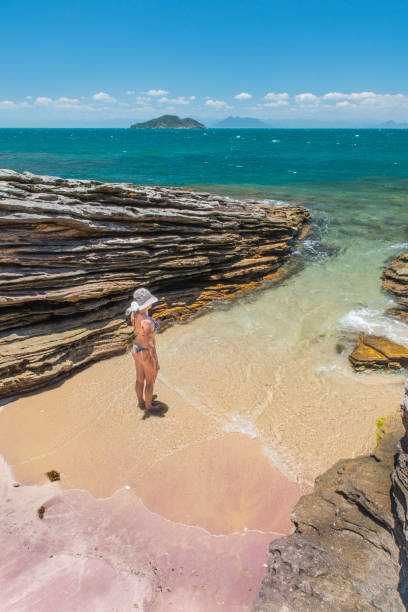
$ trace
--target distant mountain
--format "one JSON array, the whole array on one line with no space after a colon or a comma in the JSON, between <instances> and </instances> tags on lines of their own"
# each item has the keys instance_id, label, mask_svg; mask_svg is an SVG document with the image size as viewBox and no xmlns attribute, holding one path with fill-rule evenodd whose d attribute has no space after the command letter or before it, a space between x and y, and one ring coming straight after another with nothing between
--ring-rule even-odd
<instances>
[{"instance_id":1,"label":"distant mountain","mask_svg":"<svg viewBox=\"0 0 408 612\"><path fill-rule=\"evenodd\" d=\"M236 117L230 116L225 119L220 121L213 126L215 128L224 128L229 129L240 128L244 129L253 128L269 128L270 126L261 120L256 118L244 117Z\"/></svg>"},{"instance_id":2,"label":"distant mountain","mask_svg":"<svg viewBox=\"0 0 408 612\"><path fill-rule=\"evenodd\" d=\"M205 126L201 123L191 118L186 118L182 119L175 115L164 115L157 118L141 123L136 123L130 126L131 128L144 129L205 129Z\"/></svg>"},{"instance_id":3,"label":"distant mountain","mask_svg":"<svg viewBox=\"0 0 408 612\"><path fill-rule=\"evenodd\" d=\"M408 123L399 123L392 120L385 122L377 125L379 128L392 129L404 129L408 128Z\"/></svg>"}]
</instances>

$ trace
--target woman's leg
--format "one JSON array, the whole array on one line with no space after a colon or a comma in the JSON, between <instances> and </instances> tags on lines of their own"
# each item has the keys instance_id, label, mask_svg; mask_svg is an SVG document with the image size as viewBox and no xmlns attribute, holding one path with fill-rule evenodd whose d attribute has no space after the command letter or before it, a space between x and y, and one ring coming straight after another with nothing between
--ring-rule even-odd
<instances>
[{"instance_id":1,"label":"woman's leg","mask_svg":"<svg viewBox=\"0 0 408 612\"><path fill-rule=\"evenodd\" d=\"M132 354L134 359L136 370L136 380L135 389L137 396L138 400L138 404L140 408L145 408L145 403L143 397L143 393L144 387L145 377L143 365L140 363L136 353L132 348Z\"/></svg>"},{"instance_id":2,"label":"woman's leg","mask_svg":"<svg viewBox=\"0 0 408 612\"><path fill-rule=\"evenodd\" d=\"M145 380L145 407L146 411L150 410L152 401L153 390L155 381L157 376L158 370L150 359L146 359L143 363L144 372Z\"/></svg>"}]
</instances>

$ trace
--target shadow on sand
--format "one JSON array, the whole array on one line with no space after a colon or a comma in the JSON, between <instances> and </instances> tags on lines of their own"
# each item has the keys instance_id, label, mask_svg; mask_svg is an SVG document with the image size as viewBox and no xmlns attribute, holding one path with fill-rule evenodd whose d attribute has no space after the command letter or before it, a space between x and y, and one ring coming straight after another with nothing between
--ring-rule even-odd
<instances>
[{"instance_id":1,"label":"shadow on sand","mask_svg":"<svg viewBox=\"0 0 408 612\"><path fill-rule=\"evenodd\" d=\"M157 400L157 395L153 395L153 399L151 407L149 411L144 410L144 414L142 420L152 417L158 417L163 418L169 409L168 405L161 401Z\"/></svg>"}]
</instances>

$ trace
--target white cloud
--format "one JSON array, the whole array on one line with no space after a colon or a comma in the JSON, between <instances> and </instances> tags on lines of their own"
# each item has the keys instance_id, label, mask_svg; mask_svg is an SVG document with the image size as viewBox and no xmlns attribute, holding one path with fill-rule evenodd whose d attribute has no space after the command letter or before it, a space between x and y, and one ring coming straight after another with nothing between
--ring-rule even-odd
<instances>
[{"instance_id":1,"label":"white cloud","mask_svg":"<svg viewBox=\"0 0 408 612\"><path fill-rule=\"evenodd\" d=\"M57 99L54 103L59 106L74 106L80 104L80 103L79 99L75 98L61 97Z\"/></svg>"},{"instance_id":2,"label":"white cloud","mask_svg":"<svg viewBox=\"0 0 408 612\"><path fill-rule=\"evenodd\" d=\"M196 99L196 96L193 95L188 98L192 101Z\"/></svg>"},{"instance_id":3,"label":"white cloud","mask_svg":"<svg viewBox=\"0 0 408 612\"><path fill-rule=\"evenodd\" d=\"M263 107L272 107L287 106L289 103L289 101L285 100L279 100L272 102L268 102L264 103Z\"/></svg>"},{"instance_id":4,"label":"white cloud","mask_svg":"<svg viewBox=\"0 0 408 612\"><path fill-rule=\"evenodd\" d=\"M128 90L124 93L126 93L126 95L134 95L136 92L133 90Z\"/></svg>"},{"instance_id":5,"label":"white cloud","mask_svg":"<svg viewBox=\"0 0 408 612\"><path fill-rule=\"evenodd\" d=\"M347 95L339 92L329 92L323 96L323 100L332 101L341 100L347 97Z\"/></svg>"},{"instance_id":6,"label":"white cloud","mask_svg":"<svg viewBox=\"0 0 408 612\"><path fill-rule=\"evenodd\" d=\"M300 104L314 104L318 103L319 99L318 96L315 95L311 93L302 93L295 96L295 98L296 102Z\"/></svg>"},{"instance_id":7,"label":"white cloud","mask_svg":"<svg viewBox=\"0 0 408 612\"><path fill-rule=\"evenodd\" d=\"M369 106L386 109L387 108L406 107L408 103L408 97L401 93L393 94L380 94L370 91L365 91L361 92L344 93L338 92L330 92L324 95L321 99L327 102L335 102L336 106L343 107ZM347 102L350 104L340 104L341 100L343 102Z\"/></svg>"},{"instance_id":8,"label":"white cloud","mask_svg":"<svg viewBox=\"0 0 408 612\"><path fill-rule=\"evenodd\" d=\"M108 103L112 103L116 102L116 99L108 94L104 92L100 92L98 93L93 95L92 97L95 101Z\"/></svg>"},{"instance_id":9,"label":"white cloud","mask_svg":"<svg viewBox=\"0 0 408 612\"><path fill-rule=\"evenodd\" d=\"M279 93L269 92L264 97L265 100L273 102L284 101L288 101L289 97L289 93L283 92Z\"/></svg>"},{"instance_id":10,"label":"white cloud","mask_svg":"<svg viewBox=\"0 0 408 612\"><path fill-rule=\"evenodd\" d=\"M242 92L234 96L235 99L242 100L247 100L252 98L252 95L246 92Z\"/></svg>"},{"instance_id":11,"label":"white cloud","mask_svg":"<svg viewBox=\"0 0 408 612\"><path fill-rule=\"evenodd\" d=\"M194 95L192 98L187 98L183 96L179 96L179 97L171 99L167 98L168 97L163 97L159 99L159 102L167 102L173 105L186 105L190 104L191 99L195 99Z\"/></svg>"},{"instance_id":12,"label":"white cloud","mask_svg":"<svg viewBox=\"0 0 408 612\"><path fill-rule=\"evenodd\" d=\"M156 89L158 90L152 89L146 92L147 95L152 96L164 96L169 93L168 91L161 89Z\"/></svg>"},{"instance_id":13,"label":"white cloud","mask_svg":"<svg viewBox=\"0 0 408 612\"><path fill-rule=\"evenodd\" d=\"M35 104L41 106L47 106L51 104L52 104L53 100L51 98L47 97L37 97L35 100Z\"/></svg>"},{"instance_id":14,"label":"white cloud","mask_svg":"<svg viewBox=\"0 0 408 612\"><path fill-rule=\"evenodd\" d=\"M0 101L0 108L14 108L16 105L16 103L12 101L8 100L2 100L4 101Z\"/></svg>"},{"instance_id":15,"label":"white cloud","mask_svg":"<svg viewBox=\"0 0 408 612\"><path fill-rule=\"evenodd\" d=\"M205 105L213 108L216 110L231 109L229 108L233 108L224 101L220 100L214 100L210 98L206 100Z\"/></svg>"}]
</instances>

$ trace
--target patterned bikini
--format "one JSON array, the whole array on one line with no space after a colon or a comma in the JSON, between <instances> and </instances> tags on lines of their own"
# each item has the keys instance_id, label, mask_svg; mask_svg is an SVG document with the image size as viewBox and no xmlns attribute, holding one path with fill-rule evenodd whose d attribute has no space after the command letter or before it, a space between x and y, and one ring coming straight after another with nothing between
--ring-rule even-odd
<instances>
[{"instance_id":1,"label":"patterned bikini","mask_svg":"<svg viewBox=\"0 0 408 612\"><path fill-rule=\"evenodd\" d=\"M135 353L138 354L139 352L148 350L148 348L140 347L138 344L134 343L133 346ZM160 325L158 321L150 317L146 317L154 324L155 332L158 332ZM137 335L139 335L143 336L144 334L137 332Z\"/></svg>"}]
</instances>

